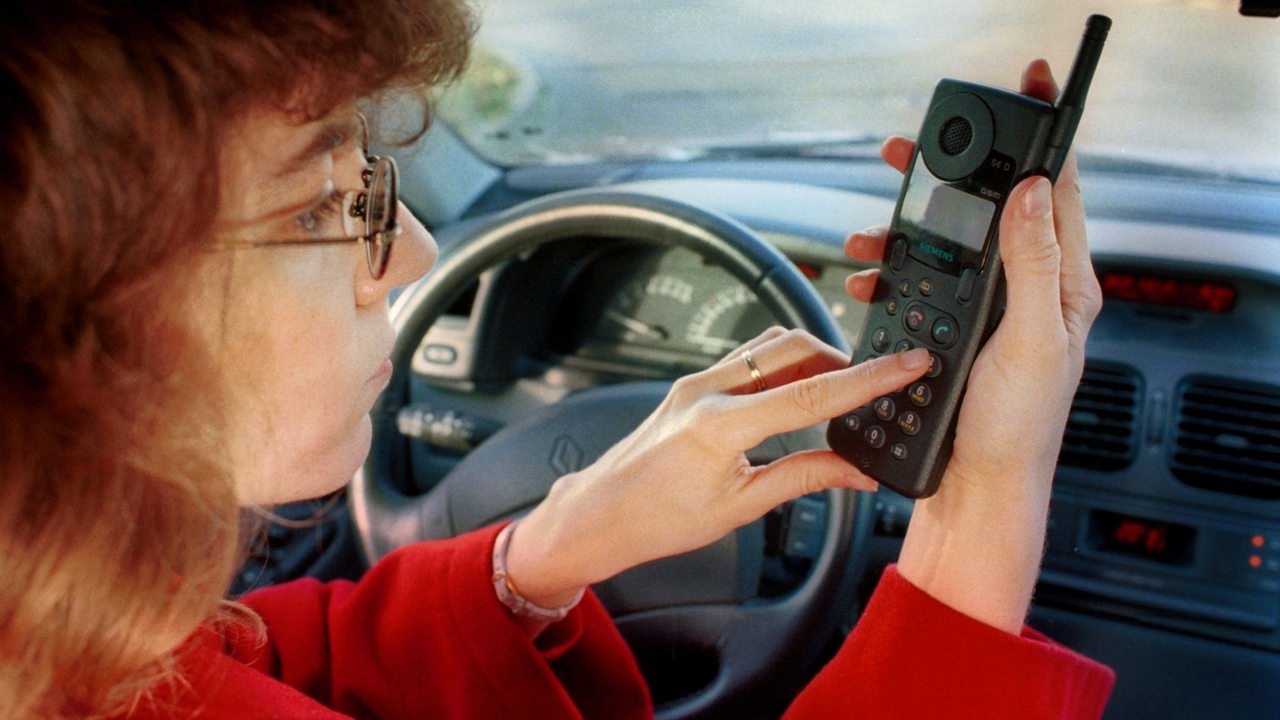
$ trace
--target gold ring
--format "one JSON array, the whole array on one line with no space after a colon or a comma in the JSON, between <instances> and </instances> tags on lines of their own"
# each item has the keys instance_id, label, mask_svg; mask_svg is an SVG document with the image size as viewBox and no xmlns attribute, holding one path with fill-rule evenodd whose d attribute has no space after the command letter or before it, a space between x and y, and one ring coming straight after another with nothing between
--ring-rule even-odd
<instances>
[{"instance_id":1,"label":"gold ring","mask_svg":"<svg viewBox=\"0 0 1280 720\"><path fill-rule=\"evenodd\" d=\"M756 392L764 391L768 388L763 375L757 366L750 350L744 350L741 355L742 358L750 370L751 376L756 386Z\"/></svg>"}]
</instances>

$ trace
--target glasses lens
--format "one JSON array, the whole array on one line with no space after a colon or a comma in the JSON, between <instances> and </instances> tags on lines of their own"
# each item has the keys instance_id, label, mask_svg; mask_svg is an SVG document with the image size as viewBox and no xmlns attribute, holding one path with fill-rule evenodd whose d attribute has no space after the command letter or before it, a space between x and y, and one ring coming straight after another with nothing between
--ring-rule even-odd
<instances>
[{"instance_id":1,"label":"glasses lens","mask_svg":"<svg viewBox=\"0 0 1280 720\"><path fill-rule=\"evenodd\" d=\"M390 253L395 231L378 233L365 243L368 264L372 277L376 280L381 279L385 273L389 260Z\"/></svg>"},{"instance_id":2,"label":"glasses lens","mask_svg":"<svg viewBox=\"0 0 1280 720\"><path fill-rule=\"evenodd\" d=\"M374 279L380 279L386 271L393 240L399 229L396 222L396 213L398 202L396 183L398 179L394 162L390 157L378 158L371 172L368 185L368 195L366 211L367 228L366 233L366 252L370 270Z\"/></svg>"},{"instance_id":3,"label":"glasses lens","mask_svg":"<svg viewBox=\"0 0 1280 720\"><path fill-rule=\"evenodd\" d=\"M395 173L393 161L389 158L380 158L374 166L369 185L367 215L368 233L382 232L392 227L395 221L395 211L397 200L395 196Z\"/></svg>"}]
</instances>

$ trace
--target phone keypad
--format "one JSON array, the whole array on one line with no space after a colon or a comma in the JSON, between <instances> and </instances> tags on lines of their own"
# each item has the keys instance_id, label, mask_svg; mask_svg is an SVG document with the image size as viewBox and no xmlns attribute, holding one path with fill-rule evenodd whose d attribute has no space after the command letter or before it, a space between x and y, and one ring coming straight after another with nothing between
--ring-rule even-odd
<instances>
[{"instance_id":1,"label":"phone keypad","mask_svg":"<svg viewBox=\"0 0 1280 720\"><path fill-rule=\"evenodd\" d=\"M843 417L844 427L859 436L869 449L878 450L887 447L889 456L898 461L905 461L911 456L909 440L925 430L927 420L925 411L934 400L934 381L943 375L944 365L941 353L954 345L959 339L960 327L957 318L924 301L938 291L938 285L932 277L925 276L915 280L900 278L890 284L891 294L881 305L885 314L880 324L870 328L870 349L875 353L866 359L923 346L932 349L930 367L922 379L891 395L883 396Z\"/></svg>"}]
</instances>

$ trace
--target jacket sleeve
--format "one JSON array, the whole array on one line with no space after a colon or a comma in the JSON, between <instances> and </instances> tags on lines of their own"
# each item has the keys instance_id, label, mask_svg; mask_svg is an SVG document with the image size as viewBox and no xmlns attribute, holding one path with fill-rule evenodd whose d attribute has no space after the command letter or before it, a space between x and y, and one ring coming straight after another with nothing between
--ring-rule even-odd
<instances>
[{"instance_id":1,"label":"jacket sleeve","mask_svg":"<svg viewBox=\"0 0 1280 720\"><path fill-rule=\"evenodd\" d=\"M901 577L893 566L887 569L863 616L838 653L796 700L786 715L787 720L845 717L943 720L948 719L1093 719L1101 716L1116 676L1109 668L1071 651L1027 627L1020 636L1011 635L973 619L932 598Z\"/></svg>"},{"instance_id":2,"label":"jacket sleeve","mask_svg":"<svg viewBox=\"0 0 1280 720\"><path fill-rule=\"evenodd\" d=\"M479 718L488 717L616 719L652 717L651 700L636 663L603 607L590 592L565 620L554 624L533 641L496 597L491 581L491 552L500 527L492 527L445 541L421 543L398 550L377 563L358 583L300 580L246 595L243 602L259 614L267 626L267 646L236 653L251 665L343 713L358 717L401 718Z\"/></svg>"}]
</instances>

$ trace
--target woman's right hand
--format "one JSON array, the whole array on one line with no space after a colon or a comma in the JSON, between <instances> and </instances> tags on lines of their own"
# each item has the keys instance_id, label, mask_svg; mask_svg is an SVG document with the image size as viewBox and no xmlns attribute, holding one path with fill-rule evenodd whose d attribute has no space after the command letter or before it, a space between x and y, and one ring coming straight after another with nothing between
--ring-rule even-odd
<instances>
[{"instance_id":1,"label":"woman's right hand","mask_svg":"<svg viewBox=\"0 0 1280 720\"><path fill-rule=\"evenodd\" d=\"M744 453L772 435L812 427L917 379L928 367L928 352L921 350L881 358L851 367L847 356L804 332L774 327L708 369L679 379L661 405L643 424L590 467L559 479L546 499L515 527L508 551L507 570L524 597L544 607L557 607L570 599L585 585L603 580L638 564L703 547L786 501L827 488L875 489L875 483L828 449L797 452L763 466L752 466ZM767 389L759 390L750 365L755 364Z\"/></svg>"}]
</instances>

